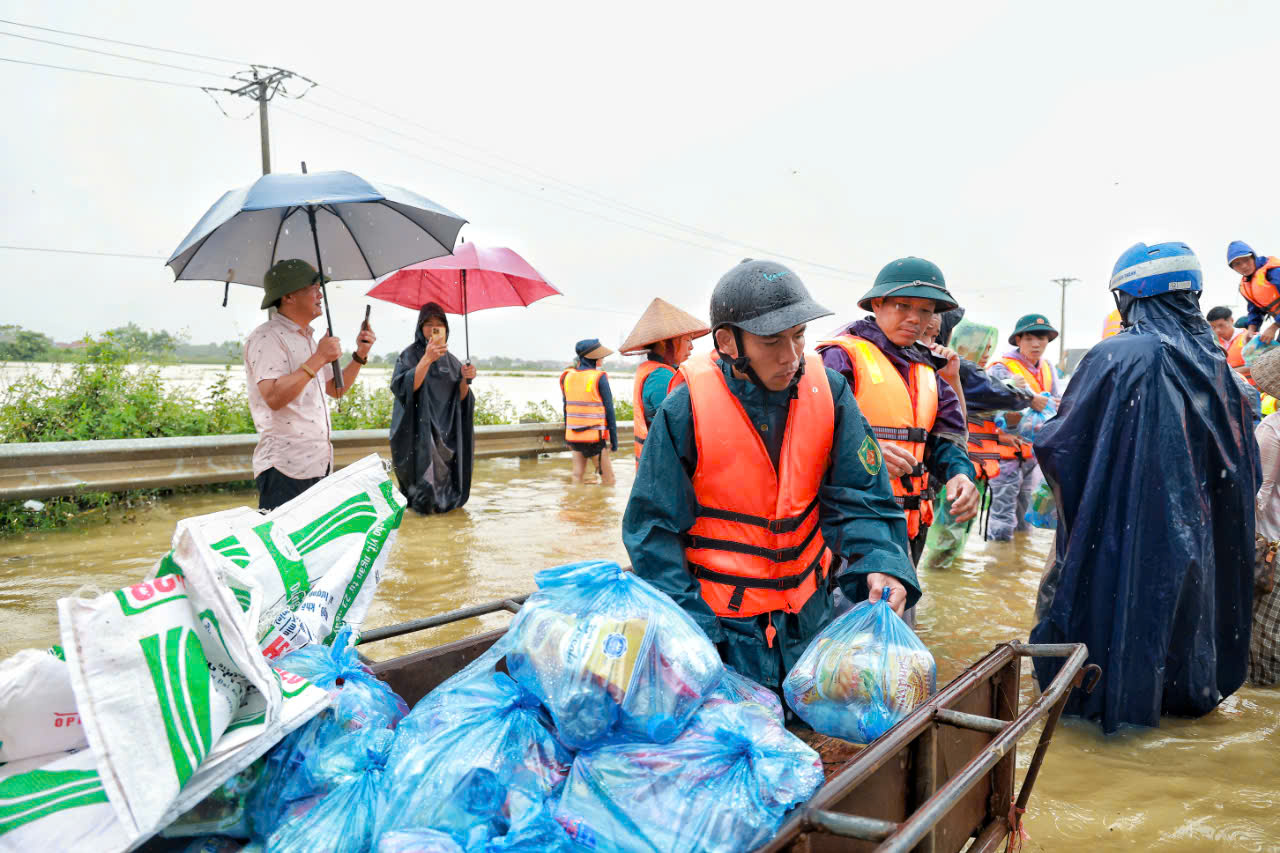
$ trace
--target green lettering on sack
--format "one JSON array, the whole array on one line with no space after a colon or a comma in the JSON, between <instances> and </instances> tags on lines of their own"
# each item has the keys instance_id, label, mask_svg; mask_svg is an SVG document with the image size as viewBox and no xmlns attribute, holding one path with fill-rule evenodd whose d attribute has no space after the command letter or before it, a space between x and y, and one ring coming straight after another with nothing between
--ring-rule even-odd
<instances>
[{"instance_id":1,"label":"green lettering on sack","mask_svg":"<svg viewBox=\"0 0 1280 853\"><path fill-rule=\"evenodd\" d=\"M297 531L289 534L290 539L298 549L299 554L303 556L343 536L354 533L365 533L378 519L378 514L372 501L367 493L360 493L350 498Z\"/></svg>"},{"instance_id":2,"label":"green lettering on sack","mask_svg":"<svg viewBox=\"0 0 1280 853\"><path fill-rule=\"evenodd\" d=\"M366 538L358 564L340 602L333 619L333 629L328 638L324 641L326 645L331 645L338 630L343 626L346 613L357 599L374 564L381 552L390 533L389 527L385 523L375 524Z\"/></svg>"},{"instance_id":3,"label":"green lettering on sack","mask_svg":"<svg viewBox=\"0 0 1280 853\"><path fill-rule=\"evenodd\" d=\"M141 638L140 644L152 678L176 774L181 786L191 777L211 747L212 741L210 714L210 678L207 660L197 636L189 628L173 627L166 632L162 641L159 634Z\"/></svg>"},{"instance_id":4,"label":"green lettering on sack","mask_svg":"<svg viewBox=\"0 0 1280 853\"><path fill-rule=\"evenodd\" d=\"M252 529L254 533L259 537L276 567L284 589L289 608L294 610L302 602L310 588L310 583L304 562L292 559L282 553L273 538L271 533L274 522L269 521Z\"/></svg>"},{"instance_id":5,"label":"green lettering on sack","mask_svg":"<svg viewBox=\"0 0 1280 853\"><path fill-rule=\"evenodd\" d=\"M64 810L108 802L98 772L93 770L69 770L61 771L33 770L0 781L0 836L29 823Z\"/></svg>"}]
</instances>

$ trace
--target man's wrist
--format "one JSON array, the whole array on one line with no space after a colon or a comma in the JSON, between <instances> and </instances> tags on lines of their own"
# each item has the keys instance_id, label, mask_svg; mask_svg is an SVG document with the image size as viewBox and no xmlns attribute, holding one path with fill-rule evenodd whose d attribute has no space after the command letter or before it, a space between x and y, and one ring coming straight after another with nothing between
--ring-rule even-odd
<instances>
[{"instance_id":1,"label":"man's wrist","mask_svg":"<svg viewBox=\"0 0 1280 853\"><path fill-rule=\"evenodd\" d=\"M357 349L351 355L353 362L360 366L366 365L368 361L367 357L361 355Z\"/></svg>"}]
</instances>

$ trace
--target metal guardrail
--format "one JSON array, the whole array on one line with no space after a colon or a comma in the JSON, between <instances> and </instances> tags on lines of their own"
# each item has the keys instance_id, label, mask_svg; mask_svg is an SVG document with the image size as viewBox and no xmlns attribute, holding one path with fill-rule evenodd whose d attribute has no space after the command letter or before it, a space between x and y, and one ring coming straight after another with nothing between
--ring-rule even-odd
<instances>
[{"instance_id":1,"label":"metal guardrail","mask_svg":"<svg viewBox=\"0 0 1280 853\"><path fill-rule=\"evenodd\" d=\"M252 457L257 441L257 434L87 441L0 444L0 500L42 498L86 492L110 492L252 480ZM479 426L475 428L475 458L524 457L567 451L562 423ZM336 468L341 468L375 452L389 457L388 430L371 429L332 432ZM633 422L619 422L618 427L620 452L633 444Z\"/></svg>"}]
</instances>

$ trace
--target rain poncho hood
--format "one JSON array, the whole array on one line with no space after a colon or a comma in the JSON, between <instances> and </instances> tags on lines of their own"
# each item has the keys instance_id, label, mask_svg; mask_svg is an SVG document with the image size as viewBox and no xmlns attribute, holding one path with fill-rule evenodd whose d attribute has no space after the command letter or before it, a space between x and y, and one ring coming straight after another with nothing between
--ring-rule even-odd
<instances>
[{"instance_id":1,"label":"rain poncho hood","mask_svg":"<svg viewBox=\"0 0 1280 853\"><path fill-rule=\"evenodd\" d=\"M421 326L431 316L446 317L442 308L435 303L427 303L420 311L416 325L414 343L400 353L390 382L394 403L390 434L390 442L393 464L400 487L412 509L422 513L442 513L456 508L467 502L471 482L474 447L474 394L459 399L462 364L453 354L447 352L431 364L421 386L415 391L413 387L415 370L428 345Z\"/></svg>"},{"instance_id":2,"label":"rain poncho hood","mask_svg":"<svg viewBox=\"0 0 1280 853\"><path fill-rule=\"evenodd\" d=\"M1065 711L1099 722L1107 733L1125 724L1157 726L1161 715L1200 716L1210 711L1245 681L1253 588L1254 496L1262 477L1248 408L1194 296L1181 292L1133 300L1125 310L1130 328L1095 345L1083 359L1065 395L1058 416L1043 427L1035 442L1035 454L1053 489L1060 514L1056 552L1042 582L1032 643L1084 642L1102 671L1102 683L1090 694L1074 690ZM1036 675L1042 687L1056 674L1060 662L1037 658Z\"/></svg>"}]
</instances>

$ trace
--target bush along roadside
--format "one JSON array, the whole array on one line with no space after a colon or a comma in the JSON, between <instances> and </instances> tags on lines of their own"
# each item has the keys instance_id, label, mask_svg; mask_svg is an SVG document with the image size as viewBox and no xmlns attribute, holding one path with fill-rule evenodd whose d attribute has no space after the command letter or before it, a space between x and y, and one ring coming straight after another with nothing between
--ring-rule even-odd
<instances>
[{"instance_id":1,"label":"bush along roadside","mask_svg":"<svg viewBox=\"0 0 1280 853\"><path fill-rule=\"evenodd\" d=\"M60 367L52 376L29 375L0 390L0 443L117 439L253 433L254 428L239 368L230 364L202 395L164 386L157 366L138 363L138 353L112 335L88 342L82 361ZM142 490L119 493L93 493L35 501L0 501L0 536L99 520L128 519L171 490ZM394 401L388 387L358 381L339 402L330 405L334 430L389 429ZM475 416L476 425L559 422L562 412L546 401L527 402L522 409L491 388L477 393ZM185 492L249 488L247 482L183 488ZM615 407L618 421L632 420L632 404L618 400Z\"/></svg>"}]
</instances>

